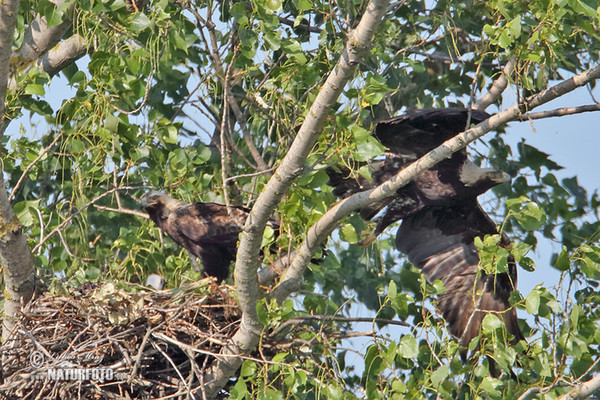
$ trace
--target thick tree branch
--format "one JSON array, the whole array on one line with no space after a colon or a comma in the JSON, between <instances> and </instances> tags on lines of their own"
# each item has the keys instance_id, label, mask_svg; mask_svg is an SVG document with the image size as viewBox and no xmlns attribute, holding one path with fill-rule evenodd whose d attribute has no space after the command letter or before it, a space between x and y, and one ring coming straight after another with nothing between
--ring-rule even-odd
<instances>
[{"instance_id":1,"label":"thick tree branch","mask_svg":"<svg viewBox=\"0 0 600 400\"><path fill-rule=\"evenodd\" d=\"M280 302L286 298L293 292L299 289L302 276L310 260L321 244L335 228L337 223L355 210L393 195L400 188L405 185L421 173L431 168L440 161L445 159L475 140L509 122L521 119L521 109L531 109L546 103L594 80L600 78L600 65L562 82L540 93L529 98L521 105L517 104L504 111L492 116L487 120L447 141L418 160L409 165L389 180L371 190L357 193L341 201L335 205L318 220L309 230L305 239L292 262L283 275L278 286L271 292L270 296Z\"/></svg>"},{"instance_id":2,"label":"thick tree branch","mask_svg":"<svg viewBox=\"0 0 600 400\"><path fill-rule=\"evenodd\" d=\"M45 17L38 14L27 28L25 32L23 42L20 48L15 55L19 60L20 63L33 63L57 44L58 44L70 27L73 21L69 18L64 20L60 24L49 27ZM50 0L59 9L67 0ZM65 10L65 13L70 13L71 10ZM74 7L74 3L70 8L71 9Z\"/></svg>"},{"instance_id":3,"label":"thick tree branch","mask_svg":"<svg viewBox=\"0 0 600 400\"><path fill-rule=\"evenodd\" d=\"M25 31L24 38L22 45L11 57L11 63L13 67L8 85L10 89L16 89L16 74L34 65L50 75L54 75L71 63L85 55L87 51L87 47L83 38L76 34L61 43L63 37L71 27L72 21L70 17L66 17L59 25L48 26L45 16L37 15ZM66 0L51 0L59 10ZM74 4L64 11L65 16L71 14Z\"/></svg>"},{"instance_id":4,"label":"thick tree branch","mask_svg":"<svg viewBox=\"0 0 600 400\"><path fill-rule=\"evenodd\" d=\"M600 375L599 375L585 382L581 383L577 385L568 392L557 399L559 400L572 400L588 398L590 396L600 390Z\"/></svg>"},{"instance_id":5,"label":"thick tree branch","mask_svg":"<svg viewBox=\"0 0 600 400\"><path fill-rule=\"evenodd\" d=\"M350 32L344 51L316 98L290 149L258 198L247 221L238 250L235 272L235 276L240 306L243 312L240 328L231 341L221 352L223 356L218 359L205 379L207 396L214 397L241 364L241 357L230 358L226 356L233 354L244 354L256 348L262 329L256 310L256 304L259 298L259 291L257 271L259 263L259 251L266 223L272 212L293 181L299 174L309 153L316 142L326 118L347 83L353 76L355 69L362 57L369 48L376 29L377 29L388 4L387 0L372 0L367 7L366 11L356 29Z\"/></svg>"},{"instance_id":6,"label":"thick tree branch","mask_svg":"<svg viewBox=\"0 0 600 400\"><path fill-rule=\"evenodd\" d=\"M84 40L80 35L76 34L61 42L36 61L35 66L46 73L51 76L55 75L67 66L86 55L88 51L88 48ZM14 90L17 86L16 76L12 74L9 80L9 89Z\"/></svg>"}]
</instances>

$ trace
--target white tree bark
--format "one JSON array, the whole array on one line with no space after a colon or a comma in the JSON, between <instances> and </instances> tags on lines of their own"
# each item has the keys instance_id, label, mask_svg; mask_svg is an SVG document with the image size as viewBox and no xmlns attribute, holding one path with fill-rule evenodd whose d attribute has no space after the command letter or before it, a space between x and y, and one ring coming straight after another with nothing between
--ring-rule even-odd
<instances>
[{"instance_id":1,"label":"white tree bark","mask_svg":"<svg viewBox=\"0 0 600 400\"><path fill-rule=\"evenodd\" d=\"M20 48L14 56L20 58L20 62L30 63L34 62L57 44L58 44L72 24L72 20L67 17L64 21L57 25L49 27L45 17L37 15L25 31L23 42ZM50 0L58 8L67 0ZM70 5L70 10L65 10L65 13L71 13L74 5Z\"/></svg>"},{"instance_id":2,"label":"white tree bark","mask_svg":"<svg viewBox=\"0 0 600 400\"><path fill-rule=\"evenodd\" d=\"M317 140L325 120L348 81L353 77L355 69L362 57L368 50L375 32L379 25L389 3L387 0L371 0L358 26L349 33L345 49L317 96L288 152L258 198L247 221L238 249L235 272L235 277L242 317L240 328L228 345L223 348L219 357L205 378L204 392L209 397L214 397L242 363L242 359L237 355L246 354L256 348L263 328L258 319L256 305L259 298L259 289L257 272L260 261L259 253L263 232L267 221L278 203L302 170L306 159Z\"/></svg>"},{"instance_id":3,"label":"white tree bark","mask_svg":"<svg viewBox=\"0 0 600 400\"><path fill-rule=\"evenodd\" d=\"M504 68L501 74L492 84L488 92L477 101L473 106L473 108L483 111L489 107L493 103L497 100L508 86L509 81L509 77L513 74L516 64L516 59L513 55L507 63Z\"/></svg>"},{"instance_id":4,"label":"white tree bark","mask_svg":"<svg viewBox=\"0 0 600 400\"><path fill-rule=\"evenodd\" d=\"M74 4L64 11L65 19L60 24L53 26L48 26L45 16L37 15L25 31L24 37L21 47L11 56L13 69L9 78L8 86L11 90L16 88L16 75L34 65L51 76L56 74L65 67L83 56L87 53L87 46L84 40L80 35L76 34L63 41L64 36L72 25L71 13L73 12ZM67 0L50 0L59 8L64 4Z\"/></svg>"}]
</instances>

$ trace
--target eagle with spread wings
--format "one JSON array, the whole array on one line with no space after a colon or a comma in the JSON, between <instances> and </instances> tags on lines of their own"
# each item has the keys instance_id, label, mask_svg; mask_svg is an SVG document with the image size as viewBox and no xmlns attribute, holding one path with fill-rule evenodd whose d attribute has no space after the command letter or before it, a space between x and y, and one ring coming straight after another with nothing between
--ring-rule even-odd
<instances>
[{"instance_id":1,"label":"eagle with spread wings","mask_svg":"<svg viewBox=\"0 0 600 400\"><path fill-rule=\"evenodd\" d=\"M175 199L163 193L152 191L143 195L140 199L140 205L148 214L152 221L178 244L200 259L203 265L204 275L215 277L219 283L228 277L230 264L236 258L238 238L251 210L243 207L234 206L228 207L222 204L207 202L186 203ZM278 222L269 219L268 225L276 231L279 227Z\"/></svg>"},{"instance_id":2,"label":"eagle with spread wings","mask_svg":"<svg viewBox=\"0 0 600 400\"><path fill-rule=\"evenodd\" d=\"M446 290L438 298L438 307L449 325L450 333L458 338L460 345L466 347L479 333L484 316L488 313L495 313L501 317L515 341L523 339L515 309L509 302L510 293L516 288L517 272L514 260L509 257L508 272L496 273L485 273L479 269L480 258L474 242L476 237L499 234L495 224L481 208L476 197L509 178L505 173L489 168L481 168L472 163L463 149L417 177L390 197L360 210L362 217L367 220L377 219L377 226L367 242L371 241L390 224L402 220L395 242L397 249L406 254L410 262L422 271L428 283L433 284L437 280L442 281ZM410 110L405 114L379 123L373 134L390 152L386 158L367 164L371 170L371 181L351 173L350 169L338 166L329 168L330 185L334 187L333 193L341 198L378 186L409 164L469 127L471 123L479 123L490 117L484 112L459 108L430 110ZM506 248L510 245L508 238L502 234L500 245Z\"/></svg>"}]
</instances>

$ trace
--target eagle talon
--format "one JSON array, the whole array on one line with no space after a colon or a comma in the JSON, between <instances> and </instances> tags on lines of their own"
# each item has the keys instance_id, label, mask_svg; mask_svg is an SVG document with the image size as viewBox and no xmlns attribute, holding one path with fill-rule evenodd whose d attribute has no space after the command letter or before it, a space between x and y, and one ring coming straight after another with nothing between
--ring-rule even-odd
<instances>
[{"instance_id":1,"label":"eagle talon","mask_svg":"<svg viewBox=\"0 0 600 400\"><path fill-rule=\"evenodd\" d=\"M362 231L360 235L361 235L362 239L356 244L361 247L366 247L371 245L377 238L377 236L372 232L366 231Z\"/></svg>"}]
</instances>

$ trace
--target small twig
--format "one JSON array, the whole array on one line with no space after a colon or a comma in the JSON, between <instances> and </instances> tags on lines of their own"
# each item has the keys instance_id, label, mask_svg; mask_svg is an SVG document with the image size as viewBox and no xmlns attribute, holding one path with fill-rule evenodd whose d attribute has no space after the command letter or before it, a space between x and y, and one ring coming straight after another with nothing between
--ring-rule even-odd
<instances>
[{"instance_id":1,"label":"small twig","mask_svg":"<svg viewBox=\"0 0 600 400\"><path fill-rule=\"evenodd\" d=\"M352 318L339 316L317 315L312 315L310 316L296 317L288 320L283 323L272 332L270 336L275 336L285 328L290 325L296 325L300 322L313 321L336 322L357 322L380 323L408 327L412 326L405 322L385 319L381 318L370 318L362 317Z\"/></svg>"},{"instance_id":2,"label":"small twig","mask_svg":"<svg viewBox=\"0 0 600 400\"><path fill-rule=\"evenodd\" d=\"M137 210L122 208L121 207L117 208L108 207L106 206L94 205L95 208L102 211L107 211L120 213L125 214L133 215L147 219L149 219L149 218L148 214Z\"/></svg>"},{"instance_id":3,"label":"small twig","mask_svg":"<svg viewBox=\"0 0 600 400\"><path fill-rule=\"evenodd\" d=\"M128 380L128 383L131 383L137 373L138 370L140 366L144 348L145 348L150 335L151 335L155 328L153 329L148 329L145 335L139 348L139 350L137 356L136 356L134 365Z\"/></svg>"},{"instance_id":4,"label":"small twig","mask_svg":"<svg viewBox=\"0 0 600 400\"><path fill-rule=\"evenodd\" d=\"M93 258L80 257L72 253L69 247L62 234L62 232L58 231L58 234L62 244L63 244L65 250L70 257L81 260L81 261L90 262L97 261L97 259Z\"/></svg>"},{"instance_id":5,"label":"small twig","mask_svg":"<svg viewBox=\"0 0 600 400\"><path fill-rule=\"evenodd\" d=\"M26 167L21 176L15 185L9 196L9 200L12 200L21 184L27 175L30 170L36 163L42 159L44 155L50 151L50 150L58 141L61 138L64 131L61 131L49 145L43 149L41 153Z\"/></svg>"},{"instance_id":6,"label":"small twig","mask_svg":"<svg viewBox=\"0 0 600 400\"><path fill-rule=\"evenodd\" d=\"M276 169L276 167L272 167L265 170L258 171L254 173L242 174L226 178L224 181L227 182L237 179L247 177L252 177L256 176L263 175L268 172L271 172Z\"/></svg>"}]
</instances>

